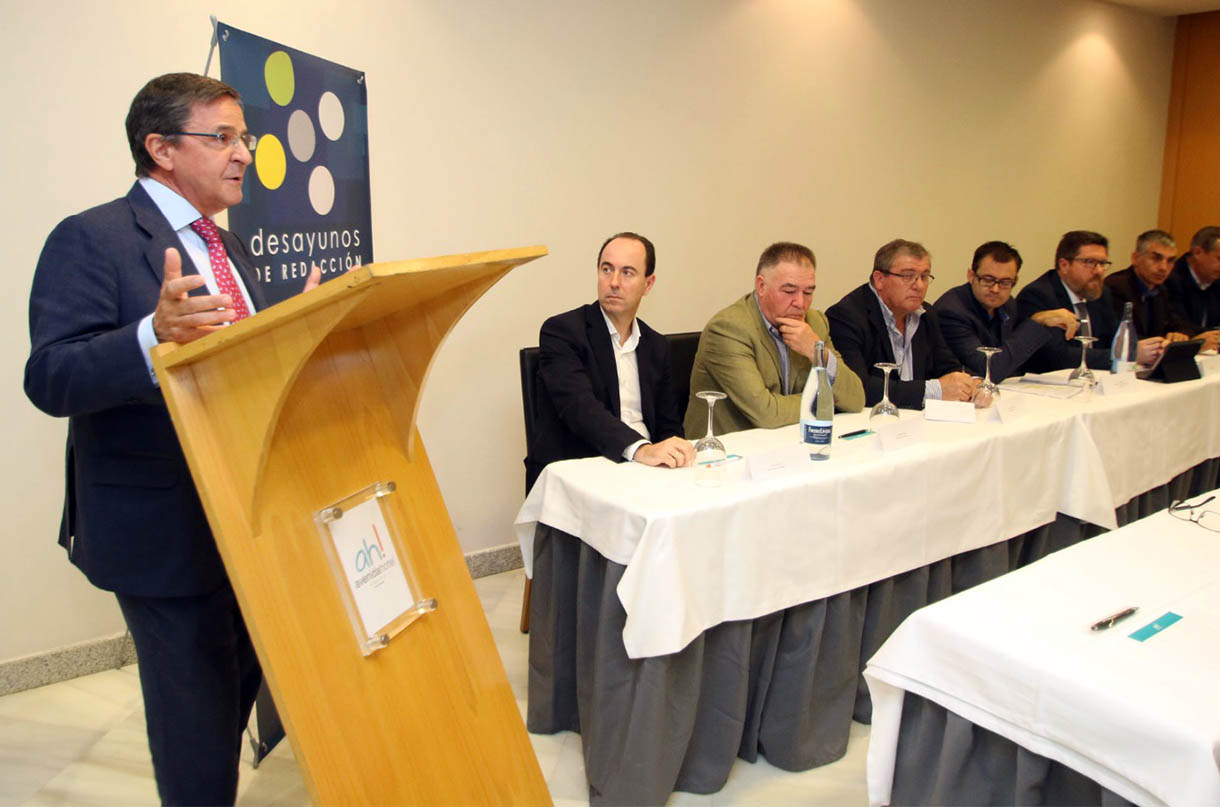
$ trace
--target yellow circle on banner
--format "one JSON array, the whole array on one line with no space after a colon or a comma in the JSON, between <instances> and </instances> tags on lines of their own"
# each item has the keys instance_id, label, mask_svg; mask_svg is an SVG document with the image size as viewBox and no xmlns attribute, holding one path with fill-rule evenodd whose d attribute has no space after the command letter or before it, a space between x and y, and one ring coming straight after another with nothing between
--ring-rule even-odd
<instances>
[{"instance_id":1,"label":"yellow circle on banner","mask_svg":"<svg viewBox=\"0 0 1220 807\"><path fill-rule=\"evenodd\" d=\"M266 86L272 100L280 106L285 106L291 102L295 89L295 78L291 59L285 51L276 51L269 55L265 63L264 72Z\"/></svg>"},{"instance_id":2,"label":"yellow circle on banner","mask_svg":"<svg viewBox=\"0 0 1220 807\"><path fill-rule=\"evenodd\" d=\"M268 190L275 190L283 183L286 173L286 157L283 145L279 139L273 135L267 134L259 137L255 154L255 166L259 180Z\"/></svg>"}]
</instances>

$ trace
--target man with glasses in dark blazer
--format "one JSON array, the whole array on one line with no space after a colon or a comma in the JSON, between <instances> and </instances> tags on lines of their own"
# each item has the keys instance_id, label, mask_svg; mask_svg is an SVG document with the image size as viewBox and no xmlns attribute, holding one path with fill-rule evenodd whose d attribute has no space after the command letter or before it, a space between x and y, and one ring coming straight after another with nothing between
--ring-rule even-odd
<instances>
[{"instance_id":1,"label":"man with glasses in dark blazer","mask_svg":"<svg viewBox=\"0 0 1220 807\"><path fill-rule=\"evenodd\" d=\"M1055 266L1025 287L1018 296L1018 311L1021 319L1031 318L1037 312L1059 308L1074 311L1079 322L1078 336L1093 336L1096 340L1087 351L1087 366L1096 369L1110 369L1110 348L1119 323L1109 292L1104 286L1103 277L1111 262L1108 257L1108 239L1099 233L1088 231L1069 231L1063 235L1056 248ZM1080 364L1081 348L1079 343L1055 340L1046 344L1035 353L1026 366L1027 372L1048 372L1075 367ZM1164 340L1158 336L1138 342L1137 363L1152 365L1160 355Z\"/></svg>"},{"instance_id":2,"label":"man with glasses in dark blazer","mask_svg":"<svg viewBox=\"0 0 1220 807\"><path fill-rule=\"evenodd\" d=\"M1073 339L1077 329L1077 320L1072 312L1062 308L1036 312L1030 318L1018 323L1017 304L1012 295L1023 260L1015 248L1003 241L989 241L976 248L964 283L945 292L934 305L946 343L962 363L975 376L984 376L986 360L979 347L998 347L1002 351L992 356L990 367L991 379L997 383L1008 377L1020 374L1025 363L1039 348L1053 340Z\"/></svg>"},{"instance_id":3,"label":"man with glasses in dark blazer","mask_svg":"<svg viewBox=\"0 0 1220 807\"><path fill-rule=\"evenodd\" d=\"M843 359L864 383L867 407L881 400L883 392L883 373L874 366L881 362L898 364L890 380L888 397L899 408L922 409L926 399L971 401L975 383L945 343L935 312L924 301L932 279L930 254L921 243L896 239L880 247L875 255L869 282L850 292L825 312L830 323L830 334Z\"/></svg>"},{"instance_id":4,"label":"man with glasses in dark blazer","mask_svg":"<svg viewBox=\"0 0 1220 807\"><path fill-rule=\"evenodd\" d=\"M64 219L47 239L35 272L30 301L31 352L25 370L25 393L42 412L68 418L66 498L59 541L92 584L115 593L136 648L150 749L160 799L167 804L233 804L236 794L241 737L261 680L261 671L151 365L149 350L159 342L187 343L256 313L264 303L254 263L239 239L214 225L212 217L242 200L242 180L256 143L245 124L239 94L225 83L199 75L180 73L153 78L134 97L125 124L138 179L126 196ZM316 268L305 287L318 285Z\"/></svg>"}]
</instances>

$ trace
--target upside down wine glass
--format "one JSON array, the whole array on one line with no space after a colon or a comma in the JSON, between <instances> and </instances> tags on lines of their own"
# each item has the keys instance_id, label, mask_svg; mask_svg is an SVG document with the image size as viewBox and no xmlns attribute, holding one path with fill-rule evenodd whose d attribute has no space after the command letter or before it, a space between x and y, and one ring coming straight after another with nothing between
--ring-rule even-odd
<instances>
[{"instance_id":1,"label":"upside down wine glass","mask_svg":"<svg viewBox=\"0 0 1220 807\"><path fill-rule=\"evenodd\" d=\"M708 411L708 425L706 434L695 443L696 483L703 485L712 486L721 484L723 473L723 462L728 455L724 445L713 433L713 410L716 402L726 397L725 392L715 391L699 391L695 395L707 403Z\"/></svg>"},{"instance_id":2,"label":"upside down wine glass","mask_svg":"<svg viewBox=\"0 0 1220 807\"><path fill-rule=\"evenodd\" d=\"M993 355L1002 352L1002 348L995 347L979 346L977 350L985 355L985 373L984 380L978 384L974 397L975 408L987 408L1000 398L1000 387L991 380L990 371L990 363Z\"/></svg>"},{"instance_id":3,"label":"upside down wine glass","mask_svg":"<svg viewBox=\"0 0 1220 807\"><path fill-rule=\"evenodd\" d=\"M872 409L869 416L870 424L882 425L885 423L898 420L899 416L898 408L888 399L888 389L890 373L900 367L897 363L874 363L874 367L883 372L883 398Z\"/></svg>"},{"instance_id":4,"label":"upside down wine glass","mask_svg":"<svg viewBox=\"0 0 1220 807\"><path fill-rule=\"evenodd\" d=\"M1096 378L1093 372L1086 364L1087 352L1091 344L1096 341L1096 337L1079 335L1074 338L1082 344L1082 352L1080 365L1069 375L1069 382L1081 386L1086 392L1096 385Z\"/></svg>"}]
</instances>

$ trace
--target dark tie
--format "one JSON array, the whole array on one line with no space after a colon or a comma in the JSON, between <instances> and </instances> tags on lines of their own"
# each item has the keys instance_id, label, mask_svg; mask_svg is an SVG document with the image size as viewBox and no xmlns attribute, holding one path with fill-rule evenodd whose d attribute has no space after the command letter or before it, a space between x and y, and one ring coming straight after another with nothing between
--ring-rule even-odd
<instances>
[{"instance_id":1,"label":"dark tie","mask_svg":"<svg viewBox=\"0 0 1220 807\"><path fill-rule=\"evenodd\" d=\"M200 218L190 224L191 229L199 235L207 245L212 269L220 293L229 295L236 317L234 321L238 321L250 316L250 311L233 275L225 248L221 240L218 227L209 218Z\"/></svg>"},{"instance_id":2,"label":"dark tie","mask_svg":"<svg viewBox=\"0 0 1220 807\"><path fill-rule=\"evenodd\" d=\"M1089 314L1086 303L1079 302L1075 304L1075 310L1080 321L1080 326L1078 331L1078 335L1087 337L1092 336L1091 329L1091 323L1089 318Z\"/></svg>"}]
</instances>

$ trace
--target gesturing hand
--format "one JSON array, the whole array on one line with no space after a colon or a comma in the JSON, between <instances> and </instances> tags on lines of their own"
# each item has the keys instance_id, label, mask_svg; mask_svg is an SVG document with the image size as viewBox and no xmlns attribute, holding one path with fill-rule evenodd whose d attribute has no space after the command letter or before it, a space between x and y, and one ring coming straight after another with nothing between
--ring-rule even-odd
<instances>
[{"instance_id":1,"label":"gesturing hand","mask_svg":"<svg viewBox=\"0 0 1220 807\"><path fill-rule=\"evenodd\" d=\"M313 263L309 274L303 287L302 292L307 292L320 286L321 271L320 267L317 263Z\"/></svg>"},{"instance_id":2,"label":"gesturing hand","mask_svg":"<svg viewBox=\"0 0 1220 807\"><path fill-rule=\"evenodd\" d=\"M206 284L201 275L182 276L180 254L176 248L168 248L165 252L163 268L163 280L157 305L153 313L152 322L154 333L159 342L186 343L202 337L235 319L231 298L226 294L198 296L190 296L189 292Z\"/></svg>"}]
</instances>

